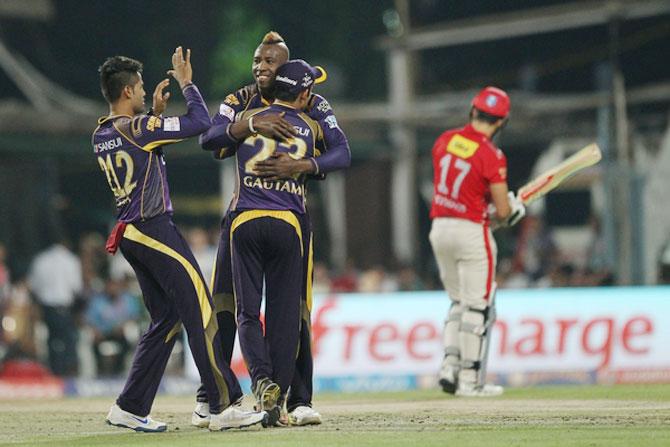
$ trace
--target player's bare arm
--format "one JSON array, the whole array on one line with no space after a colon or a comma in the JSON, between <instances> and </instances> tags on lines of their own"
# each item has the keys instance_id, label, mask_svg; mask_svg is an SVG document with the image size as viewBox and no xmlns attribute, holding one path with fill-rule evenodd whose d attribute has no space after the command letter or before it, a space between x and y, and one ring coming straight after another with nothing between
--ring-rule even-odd
<instances>
[{"instance_id":1,"label":"player's bare arm","mask_svg":"<svg viewBox=\"0 0 670 447\"><path fill-rule=\"evenodd\" d=\"M312 174L316 173L316 165L309 159L302 159L296 160L292 158L286 153L275 153L270 158L256 163L254 168L258 176L271 180L277 180L289 178L295 175L306 174Z\"/></svg>"},{"instance_id":2,"label":"player's bare arm","mask_svg":"<svg viewBox=\"0 0 670 447\"><path fill-rule=\"evenodd\" d=\"M153 114L157 116L163 114L166 109L168 101L170 97L170 92L163 94L163 90L169 85L169 79L167 78L157 84L153 94L153 99L152 108Z\"/></svg>"},{"instance_id":3,"label":"player's bare arm","mask_svg":"<svg viewBox=\"0 0 670 447\"><path fill-rule=\"evenodd\" d=\"M283 141L287 140L293 137L296 133L295 129L283 118L282 114L269 114L261 116L253 116L246 120L231 124L230 132L235 139L242 140L255 133L261 134L266 137Z\"/></svg>"},{"instance_id":4,"label":"player's bare arm","mask_svg":"<svg viewBox=\"0 0 670 447\"><path fill-rule=\"evenodd\" d=\"M508 199L508 187L507 183L502 182L500 183L494 183L490 185L490 190L492 202L495 206L496 210L495 216L498 220L503 221L509 216L511 212L511 208Z\"/></svg>"}]
</instances>

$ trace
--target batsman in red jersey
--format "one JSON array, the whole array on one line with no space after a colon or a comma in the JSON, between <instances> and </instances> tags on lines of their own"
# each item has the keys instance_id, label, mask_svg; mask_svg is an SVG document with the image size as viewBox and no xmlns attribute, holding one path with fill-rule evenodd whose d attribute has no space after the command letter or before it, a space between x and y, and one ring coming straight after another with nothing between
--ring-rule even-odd
<instances>
[{"instance_id":1,"label":"batsman in red jersey","mask_svg":"<svg viewBox=\"0 0 670 447\"><path fill-rule=\"evenodd\" d=\"M491 396L503 394L503 387L485 383L488 342L495 318L494 297L497 246L491 232L490 219L499 224L510 226L518 222L525 214L525 207L508 189L506 156L490 140L506 124L510 108L510 101L506 92L494 87L486 87L472 101L469 124L462 128L445 131L436 141L432 150L434 174L434 192L430 216L433 221L429 237L436 259L443 284L452 302L444 329L444 342L445 352L439 382L445 392L462 396Z\"/></svg>"}]
</instances>

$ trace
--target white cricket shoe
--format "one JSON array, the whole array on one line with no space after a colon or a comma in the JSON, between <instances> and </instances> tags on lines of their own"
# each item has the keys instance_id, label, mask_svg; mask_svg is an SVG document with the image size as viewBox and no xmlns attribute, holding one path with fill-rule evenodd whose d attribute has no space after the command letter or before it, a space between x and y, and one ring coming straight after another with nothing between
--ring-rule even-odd
<instances>
[{"instance_id":1,"label":"white cricket shoe","mask_svg":"<svg viewBox=\"0 0 670 447\"><path fill-rule=\"evenodd\" d=\"M201 428L205 428L209 427L210 421L210 415L209 404L206 402L197 402L196 406L192 414L191 425Z\"/></svg>"},{"instance_id":2,"label":"white cricket shoe","mask_svg":"<svg viewBox=\"0 0 670 447\"><path fill-rule=\"evenodd\" d=\"M107 423L111 425L127 428L140 432L163 432L167 430L167 424L165 423L154 420L149 416L141 417L123 410L115 403L111 408L106 418Z\"/></svg>"},{"instance_id":3,"label":"white cricket shoe","mask_svg":"<svg viewBox=\"0 0 670 447\"><path fill-rule=\"evenodd\" d=\"M322 423L322 418L320 414L312 408L308 406L299 406L290 412L288 416L290 425L300 426L311 425L318 425Z\"/></svg>"},{"instance_id":4,"label":"white cricket shoe","mask_svg":"<svg viewBox=\"0 0 670 447\"><path fill-rule=\"evenodd\" d=\"M219 431L227 429L248 427L260 423L264 423L267 421L268 415L265 411L256 412L252 411L246 411L241 409L235 405L231 405L219 414L211 414L209 422L209 431Z\"/></svg>"},{"instance_id":5,"label":"white cricket shoe","mask_svg":"<svg viewBox=\"0 0 670 447\"><path fill-rule=\"evenodd\" d=\"M493 397L498 396L503 394L504 390L502 386L486 383L488 384L480 385L464 382L460 382L457 389L455 393L456 396L469 397Z\"/></svg>"}]
</instances>

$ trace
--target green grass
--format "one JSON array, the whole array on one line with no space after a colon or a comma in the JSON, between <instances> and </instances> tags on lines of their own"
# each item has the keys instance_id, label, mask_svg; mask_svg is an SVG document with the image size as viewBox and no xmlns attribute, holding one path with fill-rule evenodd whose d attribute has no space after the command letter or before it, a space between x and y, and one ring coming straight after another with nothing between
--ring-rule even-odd
<instances>
[{"instance_id":1,"label":"green grass","mask_svg":"<svg viewBox=\"0 0 670 447\"><path fill-rule=\"evenodd\" d=\"M506 388L504 394L494 400L524 399L597 399L666 401L670 404L670 384L661 384L657 385L618 385L614 386L566 385L553 385L519 388ZM407 392L364 393L355 396L351 394L333 394L329 393L319 396L320 400L330 402L357 400L359 395L364 400L372 400L382 402L386 401L405 400L422 401L445 397L441 392L432 389Z\"/></svg>"},{"instance_id":2,"label":"green grass","mask_svg":"<svg viewBox=\"0 0 670 447\"><path fill-rule=\"evenodd\" d=\"M189 447L224 444L230 446L304 446L317 447L340 446L468 446L665 446L670 445L670 385L648 386L566 386L508 389L503 397L488 399L466 399L449 397L436 390L394 393L324 394L319 396L315 405L325 418L321 426L266 429L253 428L219 433L211 433L191 427L189 423L194 399L183 397L158 397L152 415L169 423L169 432L159 434L141 434L105 425L104 417L113 399L73 399L30 401L0 401L0 445L23 446L43 445L54 446L185 446Z\"/></svg>"}]
</instances>

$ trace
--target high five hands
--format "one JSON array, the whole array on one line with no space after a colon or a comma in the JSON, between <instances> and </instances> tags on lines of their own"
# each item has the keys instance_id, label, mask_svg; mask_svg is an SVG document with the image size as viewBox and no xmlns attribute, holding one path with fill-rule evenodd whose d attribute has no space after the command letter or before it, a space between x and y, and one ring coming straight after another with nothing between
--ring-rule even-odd
<instances>
[{"instance_id":1,"label":"high five hands","mask_svg":"<svg viewBox=\"0 0 670 447\"><path fill-rule=\"evenodd\" d=\"M191 50L187 48L185 57L181 46L178 46L172 56L172 70L168 70L167 74L173 77L179 84L182 89L192 82L192 67L190 61ZM160 115L165 111L171 92L163 93L164 89L168 87L170 78L166 78L157 84L153 94L152 110L154 115Z\"/></svg>"}]
</instances>

